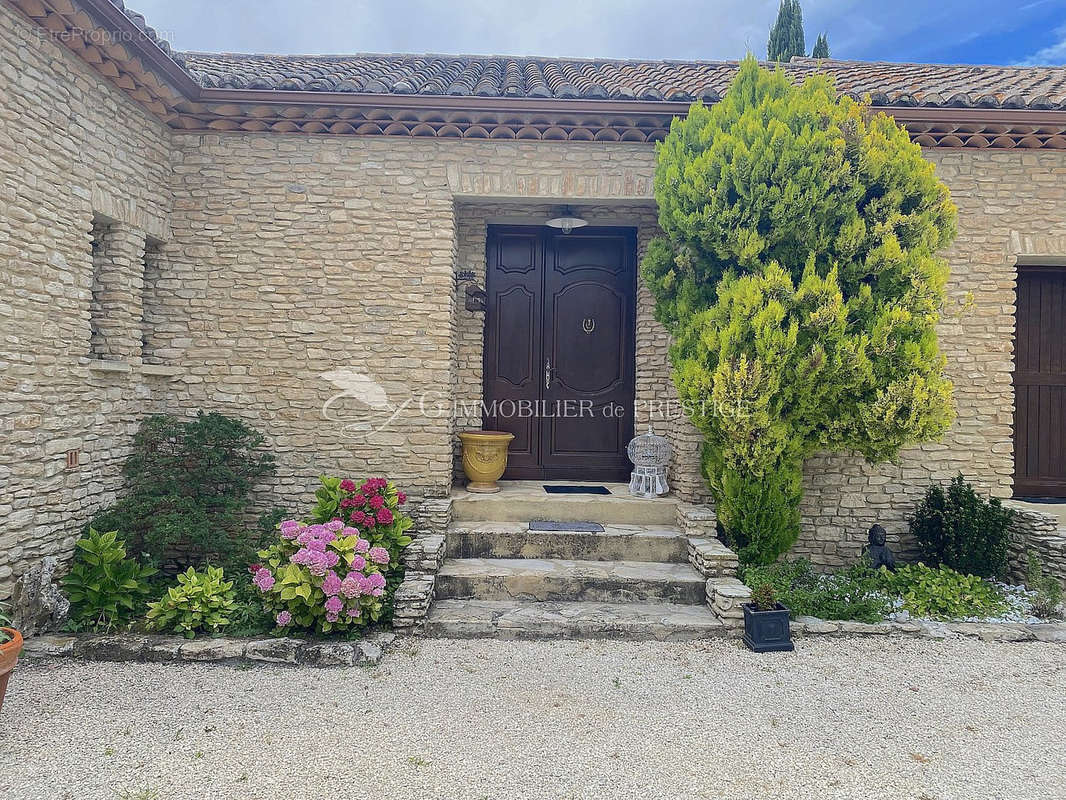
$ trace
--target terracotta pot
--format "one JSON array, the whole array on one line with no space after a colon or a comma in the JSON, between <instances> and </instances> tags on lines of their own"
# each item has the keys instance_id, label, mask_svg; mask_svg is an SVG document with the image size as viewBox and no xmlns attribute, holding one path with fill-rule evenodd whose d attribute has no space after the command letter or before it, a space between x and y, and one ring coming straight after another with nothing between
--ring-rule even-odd
<instances>
[{"instance_id":1,"label":"terracotta pot","mask_svg":"<svg viewBox=\"0 0 1066 800\"><path fill-rule=\"evenodd\" d=\"M0 708L1 710L10 675L17 662L18 656L23 646L23 638L17 630L10 628L0 628L12 637L10 641L0 644Z\"/></svg>"},{"instance_id":2,"label":"terracotta pot","mask_svg":"<svg viewBox=\"0 0 1066 800\"><path fill-rule=\"evenodd\" d=\"M467 487L469 491L479 493L493 493L501 491L495 482L503 475L506 468L509 442L515 438L511 433L495 431L466 431L458 434L462 444L462 463L468 482Z\"/></svg>"}]
</instances>

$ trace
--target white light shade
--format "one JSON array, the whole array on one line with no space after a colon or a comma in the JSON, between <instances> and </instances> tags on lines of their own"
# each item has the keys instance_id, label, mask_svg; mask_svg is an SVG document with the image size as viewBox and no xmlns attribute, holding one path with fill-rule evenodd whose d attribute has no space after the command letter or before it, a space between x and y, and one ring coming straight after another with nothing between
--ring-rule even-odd
<instances>
[{"instance_id":1,"label":"white light shade","mask_svg":"<svg viewBox=\"0 0 1066 800\"><path fill-rule=\"evenodd\" d=\"M565 206L559 216L547 220L545 224L550 227L558 228L565 234L569 234L573 229L586 226L588 222L575 214L569 206Z\"/></svg>"}]
</instances>

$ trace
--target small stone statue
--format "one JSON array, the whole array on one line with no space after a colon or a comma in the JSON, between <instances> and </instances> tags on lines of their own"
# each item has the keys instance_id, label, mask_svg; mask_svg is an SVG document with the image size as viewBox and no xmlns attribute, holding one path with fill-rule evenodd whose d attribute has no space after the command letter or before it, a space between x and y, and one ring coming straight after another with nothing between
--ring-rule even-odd
<instances>
[{"instance_id":1,"label":"small stone statue","mask_svg":"<svg viewBox=\"0 0 1066 800\"><path fill-rule=\"evenodd\" d=\"M54 556L44 557L41 563L33 567L16 582L11 602L13 626L25 636L32 636L60 628L68 618L70 605L68 599L63 595L53 579L58 566L58 561Z\"/></svg>"},{"instance_id":2,"label":"small stone statue","mask_svg":"<svg viewBox=\"0 0 1066 800\"><path fill-rule=\"evenodd\" d=\"M886 544L887 534L884 528L878 524L874 524L868 531L868 545L864 553L868 557L872 569L876 570L883 566L891 571L895 571L896 567L895 557L891 550Z\"/></svg>"}]
</instances>

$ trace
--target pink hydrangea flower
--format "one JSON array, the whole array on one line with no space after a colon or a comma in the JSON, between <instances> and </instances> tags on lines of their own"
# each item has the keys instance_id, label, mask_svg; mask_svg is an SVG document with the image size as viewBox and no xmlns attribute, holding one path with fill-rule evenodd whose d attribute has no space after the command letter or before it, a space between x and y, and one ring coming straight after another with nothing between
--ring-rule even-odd
<instances>
[{"instance_id":1,"label":"pink hydrangea flower","mask_svg":"<svg viewBox=\"0 0 1066 800\"><path fill-rule=\"evenodd\" d=\"M389 563L390 559L389 553L385 548L378 546L370 549L368 553L370 560L378 564L385 564Z\"/></svg>"},{"instance_id":2,"label":"pink hydrangea flower","mask_svg":"<svg viewBox=\"0 0 1066 800\"><path fill-rule=\"evenodd\" d=\"M369 549L370 545L369 541L364 539L360 539L356 544L355 549L356 552L362 554L366 553Z\"/></svg>"},{"instance_id":3,"label":"pink hydrangea flower","mask_svg":"<svg viewBox=\"0 0 1066 800\"><path fill-rule=\"evenodd\" d=\"M385 576L381 573L374 572L367 576L366 580L368 585L373 588L377 589L385 587L386 581Z\"/></svg>"},{"instance_id":4,"label":"pink hydrangea flower","mask_svg":"<svg viewBox=\"0 0 1066 800\"><path fill-rule=\"evenodd\" d=\"M288 626L292 621L292 614L286 610L278 613L276 617L276 624L280 627Z\"/></svg>"},{"instance_id":5,"label":"pink hydrangea flower","mask_svg":"<svg viewBox=\"0 0 1066 800\"><path fill-rule=\"evenodd\" d=\"M280 523L280 531L283 538L290 540L296 538L300 528L299 523L295 520L285 520Z\"/></svg>"},{"instance_id":6,"label":"pink hydrangea flower","mask_svg":"<svg viewBox=\"0 0 1066 800\"><path fill-rule=\"evenodd\" d=\"M366 560L363 556L359 555L354 555L350 566L354 570L363 570L366 565Z\"/></svg>"},{"instance_id":7,"label":"pink hydrangea flower","mask_svg":"<svg viewBox=\"0 0 1066 800\"><path fill-rule=\"evenodd\" d=\"M265 592L270 590L275 585L275 579L271 572L265 568L260 568L253 578L253 583L260 591Z\"/></svg>"},{"instance_id":8,"label":"pink hydrangea flower","mask_svg":"<svg viewBox=\"0 0 1066 800\"><path fill-rule=\"evenodd\" d=\"M332 596L336 595L341 591L342 581L336 573L330 570L326 575L321 587L324 593L328 596Z\"/></svg>"},{"instance_id":9,"label":"pink hydrangea flower","mask_svg":"<svg viewBox=\"0 0 1066 800\"><path fill-rule=\"evenodd\" d=\"M400 505L406 503L407 499L407 495L402 491L398 491L397 496L397 501Z\"/></svg>"},{"instance_id":10,"label":"pink hydrangea flower","mask_svg":"<svg viewBox=\"0 0 1066 800\"><path fill-rule=\"evenodd\" d=\"M332 623L338 622L339 617L339 613L327 612L326 617L327 622Z\"/></svg>"},{"instance_id":11,"label":"pink hydrangea flower","mask_svg":"<svg viewBox=\"0 0 1066 800\"><path fill-rule=\"evenodd\" d=\"M325 608L328 613L337 614L344 608L344 602L340 597L332 596L327 599L324 605Z\"/></svg>"},{"instance_id":12,"label":"pink hydrangea flower","mask_svg":"<svg viewBox=\"0 0 1066 800\"><path fill-rule=\"evenodd\" d=\"M359 580L350 575L341 582L340 591L345 597L350 598L358 597L363 593L362 586Z\"/></svg>"},{"instance_id":13,"label":"pink hydrangea flower","mask_svg":"<svg viewBox=\"0 0 1066 800\"><path fill-rule=\"evenodd\" d=\"M351 527L345 527L342 532L343 536L347 537L354 536L358 536L359 532L357 528Z\"/></svg>"},{"instance_id":14,"label":"pink hydrangea flower","mask_svg":"<svg viewBox=\"0 0 1066 800\"><path fill-rule=\"evenodd\" d=\"M376 517L379 524L387 525L393 523L393 515L389 509L385 508L381 508L377 513Z\"/></svg>"},{"instance_id":15,"label":"pink hydrangea flower","mask_svg":"<svg viewBox=\"0 0 1066 800\"><path fill-rule=\"evenodd\" d=\"M361 616L361 609L357 606L348 608L346 613L349 618L357 618Z\"/></svg>"},{"instance_id":16,"label":"pink hydrangea flower","mask_svg":"<svg viewBox=\"0 0 1066 800\"><path fill-rule=\"evenodd\" d=\"M343 521L339 518L335 518L328 522L325 527L330 531L334 533L343 529L344 525Z\"/></svg>"},{"instance_id":17,"label":"pink hydrangea flower","mask_svg":"<svg viewBox=\"0 0 1066 800\"><path fill-rule=\"evenodd\" d=\"M334 551L330 550L325 553L325 562L327 566L331 568L336 566L340 562L340 557L338 553Z\"/></svg>"},{"instance_id":18,"label":"pink hydrangea flower","mask_svg":"<svg viewBox=\"0 0 1066 800\"><path fill-rule=\"evenodd\" d=\"M327 543L320 539L313 539L307 543L306 547L310 550L316 552L324 553L327 548Z\"/></svg>"}]
</instances>

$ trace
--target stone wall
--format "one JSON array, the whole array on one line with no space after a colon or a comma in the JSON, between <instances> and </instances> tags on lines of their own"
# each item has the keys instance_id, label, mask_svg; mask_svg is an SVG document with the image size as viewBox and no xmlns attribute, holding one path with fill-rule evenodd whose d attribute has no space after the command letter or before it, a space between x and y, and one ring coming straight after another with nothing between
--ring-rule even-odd
<instances>
[{"instance_id":1,"label":"stone wall","mask_svg":"<svg viewBox=\"0 0 1066 800\"><path fill-rule=\"evenodd\" d=\"M1029 553L1039 556L1044 573L1055 577L1066 588L1066 525L1057 516L1009 502L1005 504L1014 509L1015 515L1011 530L1008 566L1010 580L1024 582L1027 573Z\"/></svg>"},{"instance_id":2,"label":"stone wall","mask_svg":"<svg viewBox=\"0 0 1066 800\"><path fill-rule=\"evenodd\" d=\"M889 532L891 545L907 554L913 547L906 534L906 520L931 482L946 482L960 471L977 488L995 497L1010 497L1013 477L1013 393L1012 384L1016 267L1019 258L1066 255L1066 153L1014 151L924 150L949 188L959 209L958 236L948 255L952 274L947 288L952 308L940 327L941 348L947 359L947 372L956 385L957 420L941 441L904 451L897 465L868 465L861 457L838 454L811 459L805 469L804 528L794 552L823 565L846 563L858 557L870 525L879 521Z\"/></svg>"},{"instance_id":3,"label":"stone wall","mask_svg":"<svg viewBox=\"0 0 1066 800\"><path fill-rule=\"evenodd\" d=\"M78 529L119 488L118 468L141 416L154 409L190 416L202 408L240 416L267 435L278 457L279 475L261 494L262 503L304 508L319 473L389 474L419 499L445 496L454 477L454 429L478 424L477 418L452 418L456 402L481 399L480 316L464 310L454 274L468 268L483 276L487 222L542 220L557 202L574 202L594 222L637 226L641 249L656 230L652 199L653 148L644 144L354 137L251 133L201 135L170 132L38 29L0 5L0 257L0 365L0 599L9 593L14 578L44 554L68 554ZM807 465L804 531L795 551L827 566L857 557L871 522L885 523L899 548L907 515L929 483L959 472L995 496L1010 496L1012 470L1011 371L1015 265L1018 257L1066 256L1066 154L1056 152L927 150L960 206L959 237L950 254L952 311L940 330L950 373L957 385L958 420L942 442L911 449L894 465L871 466L841 453L814 459ZM645 425L652 401L674 399L666 357L667 337L652 317L650 296L638 294L638 430ZM684 419L666 427L678 450L673 480L685 500L701 500L697 435ZM67 451L79 453L80 465L66 469Z\"/></svg>"},{"instance_id":4,"label":"stone wall","mask_svg":"<svg viewBox=\"0 0 1066 800\"><path fill-rule=\"evenodd\" d=\"M167 239L170 203L169 131L40 29L0 3L0 261L0 600L10 595L15 579L45 555L69 555L76 533L93 512L111 501L119 484L118 467L128 451L131 434L164 379L141 373L141 262L145 238ZM100 237L95 270L92 250L94 218ZM77 452L78 465L67 468L67 451Z\"/></svg>"}]
</instances>

